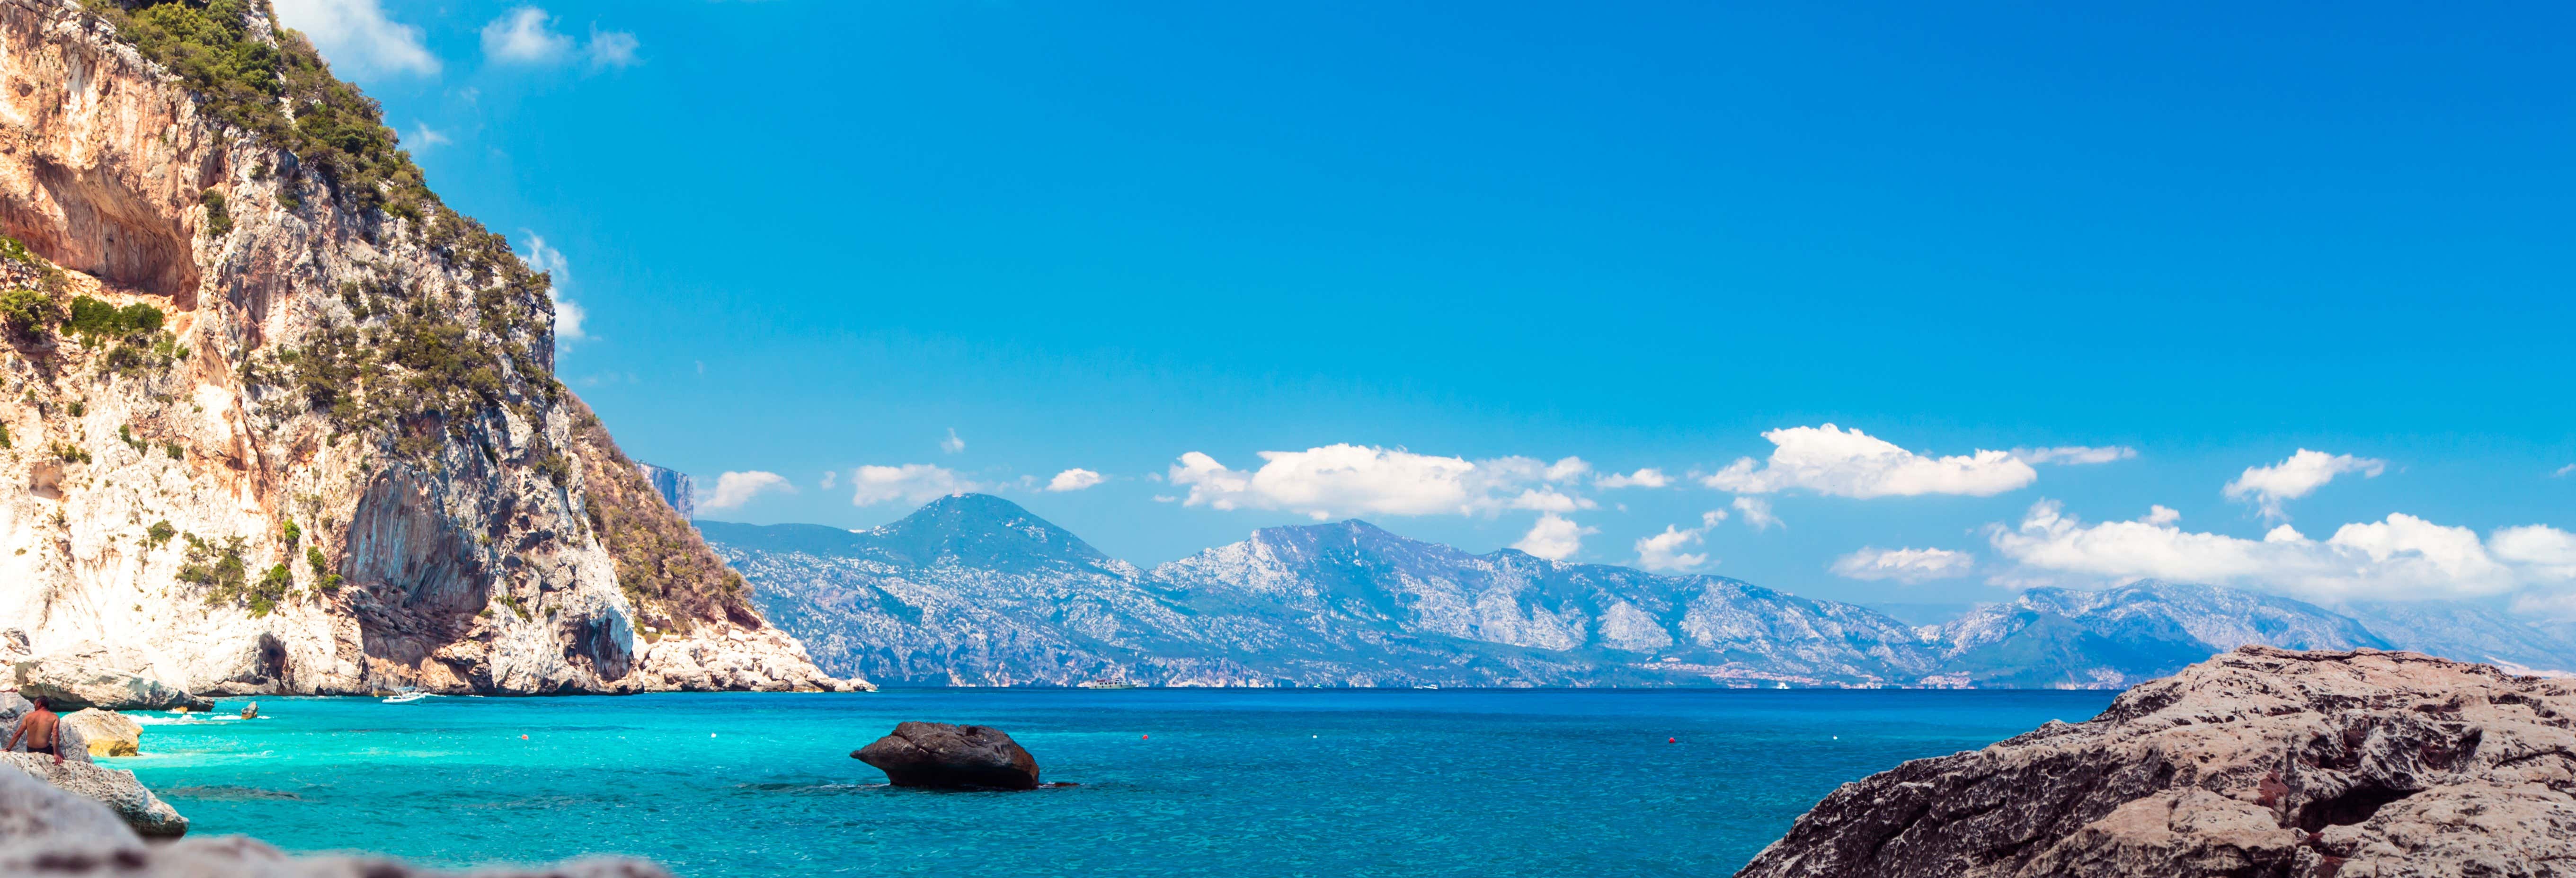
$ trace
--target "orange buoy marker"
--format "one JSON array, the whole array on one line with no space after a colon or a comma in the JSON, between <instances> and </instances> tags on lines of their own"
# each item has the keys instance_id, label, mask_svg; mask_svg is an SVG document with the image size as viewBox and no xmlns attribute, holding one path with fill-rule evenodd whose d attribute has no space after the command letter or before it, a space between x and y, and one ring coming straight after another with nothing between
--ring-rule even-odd
<instances>
[{"instance_id":1,"label":"orange buoy marker","mask_svg":"<svg viewBox=\"0 0 2576 878\"><path fill-rule=\"evenodd\" d=\"M528 740L529 737L526 733L521 735L522 740Z\"/></svg>"},{"instance_id":2,"label":"orange buoy marker","mask_svg":"<svg viewBox=\"0 0 2576 878\"><path fill-rule=\"evenodd\" d=\"M1668 743L1677 743L1677 738L1673 737L1668 737Z\"/></svg>"},{"instance_id":3,"label":"orange buoy marker","mask_svg":"<svg viewBox=\"0 0 2576 878\"><path fill-rule=\"evenodd\" d=\"M1150 734L1140 735L1140 740L1150 740Z\"/></svg>"}]
</instances>

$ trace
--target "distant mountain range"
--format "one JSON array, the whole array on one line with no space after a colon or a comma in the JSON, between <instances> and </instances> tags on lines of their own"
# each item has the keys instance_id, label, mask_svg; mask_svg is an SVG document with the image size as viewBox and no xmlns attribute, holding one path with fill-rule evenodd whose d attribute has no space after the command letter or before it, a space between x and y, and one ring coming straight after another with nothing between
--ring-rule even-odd
<instances>
[{"instance_id":1,"label":"distant mountain range","mask_svg":"<svg viewBox=\"0 0 2576 878\"><path fill-rule=\"evenodd\" d=\"M2294 648L2402 648L2538 668L2576 667L2576 643L2469 605L2375 604L2338 612L2286 598L2198 585L2143 582L2100 591L2035 589L1940 624L1913 626L1858 604L1806 599L1725 577L1659 575L1617 566L1554 562L1509 549L1481 555L1398 536L1362 521L1262 529L1244 540L1146 570L1109 556L1003 498L965 493L940 499L898 522L862 532L821 526L696 522L707 541L755 586L755 600L771 622L800 638L826 671L900 685L1069 685L1104 677L1162 686L1872 686L2119 687L2170 673L2214 653L2252 642Z\"/></svg>"}]
</instances>

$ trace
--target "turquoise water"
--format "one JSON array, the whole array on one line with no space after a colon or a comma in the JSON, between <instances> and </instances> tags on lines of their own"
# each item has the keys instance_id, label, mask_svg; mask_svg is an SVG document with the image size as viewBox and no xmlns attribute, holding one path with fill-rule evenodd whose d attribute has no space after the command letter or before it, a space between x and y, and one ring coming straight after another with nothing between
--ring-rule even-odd
<instances>
[{"instance_id":1,"label":"turquoise water","mask_svg":"<svg viewBox=\"0 0 2576 878\"><path fill-rule=\"evenodd\" d=\"M1700 876L1731 873L1834 786L1913 758L1976 748L2055 718L2080 721L2107 705L2109 693L1874 691L1257 691L907 690L864 695L745 694L525 699L439 697L401 706L364 699L260 698L265 720L149 724L141 757L118 760L192 819L197 833L247 833L292 850L375 850L444 866L541 861L597 852L642 855L689 874L841 874L1351 876ZM849 754L905 718L982 723L1007 729L1039 758L1047 779L1081 786L1019 793L943 793L891 788Z\"/></svg>"}]
</instances>

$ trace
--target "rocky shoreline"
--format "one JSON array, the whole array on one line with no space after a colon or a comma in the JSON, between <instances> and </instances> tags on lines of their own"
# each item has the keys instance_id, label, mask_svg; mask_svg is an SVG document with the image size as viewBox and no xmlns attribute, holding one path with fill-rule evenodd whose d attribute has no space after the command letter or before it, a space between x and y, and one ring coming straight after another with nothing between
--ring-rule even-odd
<instances>
[{"instance_id":1,"label":"rocky shoreline","mask_svg":"<svg viewBox=\"0 0 2576 878\"><path fill-rule=\"evenodd\" d=\"M2576 873L2576 681L2509 674L2492 666L2379 650L2301 652L2249 645L2131 689L2088 722L2051 724L1977 751L1914 761L1838 788L1738 873L1739 878L1807 876L2185 876L2543 876Z\"/></svg>"}]
</instances>

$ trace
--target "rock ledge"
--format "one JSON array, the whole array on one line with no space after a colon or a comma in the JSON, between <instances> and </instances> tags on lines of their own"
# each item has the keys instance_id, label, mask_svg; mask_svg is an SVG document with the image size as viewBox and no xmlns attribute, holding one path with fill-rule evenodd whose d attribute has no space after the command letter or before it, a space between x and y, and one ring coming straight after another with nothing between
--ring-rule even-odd
<instances>
[{"instance_id":1,"label":"rock ledge","mask_svg":"<svg viewBox=\"0 0 2576 878\"><path fill-rule=\"evenodd\" d=\"M2534 876L2576 874L2576 681L2511 675L2491 666L2378 650L2301 652L2247 646L2131 689L2090 722L2051 724L1980 750L1912 762L1836 789L1737 874L1742 878L1797 876Z\"/></svg>"}]
</instances>

